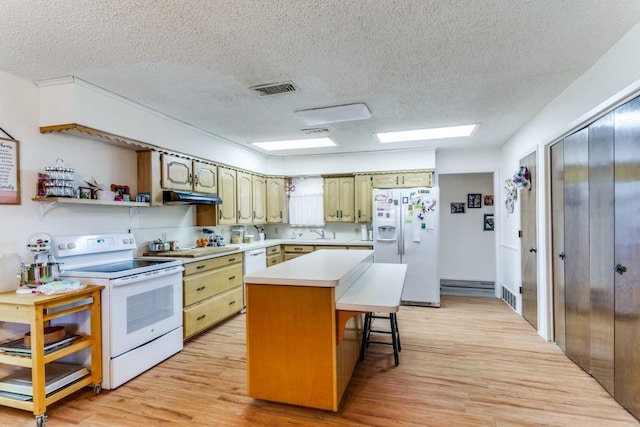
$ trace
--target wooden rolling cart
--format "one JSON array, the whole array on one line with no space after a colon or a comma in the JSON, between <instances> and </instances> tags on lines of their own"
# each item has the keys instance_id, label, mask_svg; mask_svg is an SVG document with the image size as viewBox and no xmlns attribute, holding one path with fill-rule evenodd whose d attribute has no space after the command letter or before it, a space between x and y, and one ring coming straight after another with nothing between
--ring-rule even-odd
<instances>
[{"instance_id":1,"label":"wooden rolling cart","mask_svg":"<svg viewBox=\"0 0 640 427\"><path fill-rule=\"evenodd\" d=\"M102 377L101 324L101 310L100 293L103 286L90 285L83 289L62 294L48 296L33 294L19 295L14 292L0 293L0 321L29 324L31 337L31 356L15 355L0 351L0 363L23 367L31 368L33 391L33 401L27 401L0 396L0 405L32 411L36 419L36 426L43 426L46 421L46 407L60 400L86 386L93 386L96 394L100 394ZM90 371L88 375L47 395L45 394L45 365L86 348L90 348L91 356ZM51 320L87 310L90 312L90 335L81 335L70 344L45 354L44 349L44 328Z\"/></svg>"}]
</instances>

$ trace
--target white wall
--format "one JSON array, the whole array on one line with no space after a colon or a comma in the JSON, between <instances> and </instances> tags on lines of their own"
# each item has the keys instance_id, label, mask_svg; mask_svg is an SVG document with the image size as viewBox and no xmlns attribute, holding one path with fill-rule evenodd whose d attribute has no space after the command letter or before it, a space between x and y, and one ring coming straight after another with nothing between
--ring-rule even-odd
<instances>
[{"instance_id":1,"label":"white wall","mask_svg":"<svg viewBox=\"0 0 640 427\"><path fill-rule=\"evenodd\" d=\"M538 168L537 179L538 195L537 199L538 259L538 332L545 338L552 339L552 289L549 258L550 239L548 206L547 151L549 144L587 123L616 104L639 92L640 85L640 23L631 30L594 65L564 91L506 143L502 148L500 183L512 176L518 165L520 158L536 150ZM503 215L498 219L502 230L501 245L503 249L501 255L503 268L502 275L503 285L514 291L520 286L519 259L514 257L514 252L519 254L520 244L517 234L519 227L519 214L517 206L513 215ZM517 303L520 312L521 300ZM510 270L510 266L516 266L514 270Z\"/></svg>"},{"instance_id":2,"label":"white wall","mask_svg":"<svg viewBox=\"0 0 640 427\"><path fill-rule=\"evenodd\" d=\"M495 231L484 231L484 214L494 214L494 206L485 206L483 203L481 208L469 208L467 204L467 194L472 193L479 193L483 195L493 195L493 173L470 173L468 174L439 174L440 204L440 278L445 279L496 282L496 262ZM450 207L451 202L465 202L465 213L450 213Z\"/></svg>"}]
</instances>

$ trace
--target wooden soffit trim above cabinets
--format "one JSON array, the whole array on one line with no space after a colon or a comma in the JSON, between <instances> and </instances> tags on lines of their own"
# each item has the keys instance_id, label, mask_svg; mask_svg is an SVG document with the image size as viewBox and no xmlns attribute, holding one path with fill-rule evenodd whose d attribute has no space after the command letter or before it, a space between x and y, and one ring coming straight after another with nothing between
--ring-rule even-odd
<instances>
[{"instance_id":1,"label":"wooden soffit trim above cabinets","mask_svg":"<svg viewBox=\"0 0 640 427\"><path fill-rule=\"evenodd\" d=\"M57 132L66 133L77 136L85 137L90 136L91 138L100 142L104 142L124 148L137 151L156 150L160 150L160 147L147 143L96 129L82 125L73 123L65 124L40 127L40 133L50 133Z\"/></svg>"}]
</instances>

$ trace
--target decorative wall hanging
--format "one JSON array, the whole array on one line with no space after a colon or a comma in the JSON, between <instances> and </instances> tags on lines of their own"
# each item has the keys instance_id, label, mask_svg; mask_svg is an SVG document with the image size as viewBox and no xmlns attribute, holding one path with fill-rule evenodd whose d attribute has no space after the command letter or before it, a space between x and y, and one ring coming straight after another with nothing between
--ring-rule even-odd
<instances>
[{"instance_id":1,"label":"decorative wall hanging","mask_svg":"<svg viewBox=\"0 0 640 427\"><path fill-rule=\"evenodd\" d=\"M494 231L495 226L494 221L494 215L492 214L484 214L484 225L483 230L486 231Z\"/></svg>"},{"instance_id":2,"label":"decorative wall hanging","mask_svg":"<svg viewBox=\"0 0 640 427\"><path fill-rule=\"evenodd\" d=\"M505 207L508 213L514 213L515 202L517 199L517 188L512 179L507 179L505 182L505 189L506 193L505 200Z\"/></svg>"},{"instance_id":3,"label":"decorative wall hanging","mask_svg":"<svg viewBox=\"0 0 640 427\"><path fill-rule=\"evenodd\" d=\"M0 137L0 204L21 204L20 195L19 151L19 141L14 138L1 128L0 131L6 135L9 139Z\"/></svg>"},{"instance_id":4,"label":"decorative wall hanging","mask_svg":"<svg viewBox=\"0 0 640 427\"><path fill-rule=\"evenodd\" d=\"M472 193L467 195L468 199L467 204L468 208L481 208L481 205L482 195L478 193Z\"/></svg>"},{"instance_id":5,"label":"decorative wall hanging","mask_svg":"<svg viewBox=\"0 0 640 427\"><path fill-rule=\"evenodd\" d=\"M527 167L522 164L517 171L513 174L512 180L517 188L521 189L525 189L530 188L530 175L529 171Z\"/></svg>"},{"instance_id":6,"label":"decorative wall hanging","mask_svg":"<svg viewBox=\"0 0 640 427\"><path fill-rule=\"evenodd\" d=\"M494 202L493 195L484 195L483 202L484 206L493 206Z\"/></svg>"},{"instance_id":7,"label":"decorative wall hanging","mask_svg":"<svg viewBox=\"0 0 640 427\"><path fill-rule=\"evenodd\" d=\"M451 203L451 213L465 213L465 203L461 202L455 202Z\"/></svg>"}]
</instances>

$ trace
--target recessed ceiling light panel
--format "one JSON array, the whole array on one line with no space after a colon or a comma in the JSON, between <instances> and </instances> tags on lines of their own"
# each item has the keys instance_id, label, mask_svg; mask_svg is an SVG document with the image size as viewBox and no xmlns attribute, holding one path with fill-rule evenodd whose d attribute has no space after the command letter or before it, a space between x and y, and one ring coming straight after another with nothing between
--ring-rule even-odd
<instances>
[{"instance_id":1,"label":"recessed ceiling light panel","mask_svg":"<svg viewBox=\"0 0 640 427\"><path fill-rule=\"evenodd\" d=\"M306 125L321 125L331 123L368 119L371 118L371 113L365 103L355 103L357 104L352 104L320 108L295 111L295 114L299 116Z\"/></svg>"},{"instance_id":2,"label":"recessed ceiling light panel","mask_svg":"<svg viewBox=\"0 0 640 427\"><path fill-rule=\"evenodd\" d=\"M479 125L475 124L470 125L454 126L447 127L433 128L404 131L377 133L376 135L381 143L401 142L436 139L441 139L459 137L467 137L472 135Z\"/></svg>"},{"instance_id":3,"label":"recessed ceiling light panel","mask_svg":"<svg viewBox=\"0 0 640 427\"><path fill-rule=\"evenodd\" d=\"M336 144L329 138L310 138L306 139L284 140L277 141L257 142L251 144L257 147L267 151L285 150L302 149L335 146Z\"/></svg>"}]
</instances>

